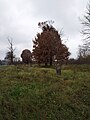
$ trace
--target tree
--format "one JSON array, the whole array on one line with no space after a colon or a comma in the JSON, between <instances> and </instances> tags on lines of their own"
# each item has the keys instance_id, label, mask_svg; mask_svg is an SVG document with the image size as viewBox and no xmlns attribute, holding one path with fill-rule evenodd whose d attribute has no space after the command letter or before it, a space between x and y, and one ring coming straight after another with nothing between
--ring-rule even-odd
<instances>
[{"instance_id":1,"label":"tree","mask_svg":"<svg viewBox=\"0 0 90 120\"><path fill-rule=\"evenodd\" d=\"M9 64L13 64L13 59L15 58L14 51L15 50L13 46L13 39L12 38L8 38L9 46L9 50L6 54L6 55L5 59L7 60Z\"/></svg>"},{"instance_id":2,"label":"tree","mask_svg":"<svg viewBox=\"0 0 90 120\"><path fill-rule=\"evenodd\" d=\"M83 46L79 45L78 55L77 62L79 64L90 64L90 56L87 52L87 48L86 50Z\"/></svg>"},{"instance_id":3,"label":"tree","mask_svg":"<svg viewBox=\"0 0 90 120\"><path fill-rule=\"evenodd\" d=\"M39 64L42 63L46 64L45 65L45 66L49 63L51 66L54 60L54 58L55 58L60 61L61 59L65 60L67 55L67 59L69 55L70 54L66 54L70 52L68 52L68 48L63 44L62 43L60 35L58 32L52 25L53 22L52 21L50 22L47 21L45 22L38 23L38 25L42 30L42 32L37 34L35 38L35 40L33 40L33 55L36 60Z\"/></svg>"},{"instance_id":4,"label":"tree","mask_svg":"<svg viewBox=\"0 0 90 120\"><path fill-rule=\"evenodd\" d=\"M83 26L83 30L81 31L82 35L83 33L84 39L83 49L87 50L88 54L90 54L90 1L87 5L87 10L86 15L85 13L83 20L82 18L81 23Z\"/></svg>"},{"instance_id":5,"label":"tree","mask_svg":"<svg viewBox=\"0 0 90 120\"><path fill-rule=\"evenodd\" d=\"M27 64L31 64L32 62L32 55L30 51L31 50L26 49L22 51L21 56L23 63Z\"/></svg>"}]
</instances>

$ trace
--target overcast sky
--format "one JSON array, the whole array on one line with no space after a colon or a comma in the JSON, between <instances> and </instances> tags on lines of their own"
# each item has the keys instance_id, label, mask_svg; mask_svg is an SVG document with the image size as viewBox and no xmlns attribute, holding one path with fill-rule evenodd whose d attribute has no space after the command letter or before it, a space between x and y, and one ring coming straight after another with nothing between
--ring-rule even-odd
<instances>
[{"instance_id":1,"label":"overcast sky","mask_svg":"<svg viewBox=\"0 0 90 120\"><path fill-rule=\"evenodd\" d=\"M81 42L82 37L80 33L81 29L81 25L79 19L81 17L84 15L86 8L86 7L88 0L0 0L0 59L4 59L5 55L5 54L8 50L8 42L7 37L12 37L15 49L15 53L17 57L20 57L21 51L26 48L32 50L33 42L32 44L32 39L34 39L35 35L40 31L38 27L38 22L46 21L47 20L53 20L55 28L56 28L59 32L62 28L64 32L64 37L63 39L67 41L66 43L71 53L71 57L72 57L76 58L77 50L78 45L82 43Z\"/></svg>"}]
</instances>

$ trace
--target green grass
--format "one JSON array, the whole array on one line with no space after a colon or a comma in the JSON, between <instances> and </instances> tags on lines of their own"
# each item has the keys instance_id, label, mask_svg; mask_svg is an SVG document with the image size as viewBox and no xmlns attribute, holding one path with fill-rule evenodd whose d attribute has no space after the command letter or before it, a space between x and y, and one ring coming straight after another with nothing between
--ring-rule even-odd
<instances>
[{"instance_id":1,"label":"green grass","mask_svg":"<svg viewBox=\"0 0 90 120\"><path fill-rule=\"evenodd\" d=\"M0 69L0 120L90 120L90 72L89 74L90 66L84 66L86 65L80 66L64 66L62 71L62 75L61 76L57 75L56 74L54 69L50 68L42 68L26 66L20 65L22 66L1 66Z\"/></svg>"}]
</instances>

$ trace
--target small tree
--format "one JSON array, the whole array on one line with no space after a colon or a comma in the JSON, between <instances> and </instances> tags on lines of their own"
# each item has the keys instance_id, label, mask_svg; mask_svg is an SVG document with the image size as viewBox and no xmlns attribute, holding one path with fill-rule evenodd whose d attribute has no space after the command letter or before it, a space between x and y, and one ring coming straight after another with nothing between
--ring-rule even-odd
<instances>
[{"instance_id":1,"label":"small tree","mask_svg":"<svg viewBox=\"0 0 90 120\"><path fill-rule=\"evenodd\" d=\"M23 63L27 64L31 64L32 62L32 55L30 51L31 50L26 49L22 51L21 56Z\"/></svg>"},{"instance_id":2,"label":"small tree","mask_svg":"<svg viewBox=\"0 0 90 120\"><path fill-rule=\"evenodd\" d=\"M9 46L9 50L6 54L6 55L5 59L7 60L9 64L13 64L13 59L15 58L14 51L15 50L13 46L13 39L12 38L8 38Z\"/></svg>"}]
</instances>

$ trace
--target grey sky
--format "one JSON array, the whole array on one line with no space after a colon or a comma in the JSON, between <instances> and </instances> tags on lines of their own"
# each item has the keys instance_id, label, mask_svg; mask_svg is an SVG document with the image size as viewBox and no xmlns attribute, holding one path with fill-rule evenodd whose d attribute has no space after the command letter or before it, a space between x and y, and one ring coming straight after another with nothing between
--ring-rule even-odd
<instances>
[{"instance_id":1,"label":"grey sky","mask_svg":"<svg viewBox=\"0 0 90 120\"><path fill-rule=\"evenodd\" d=\"M13 38L14 45L16 49L15 52L17 57L20 57L21 51L26 48L30 49L31 51L33 45L32 40L39 30L38 26L38 22L43 21L49 20L53 20L55 22L54 25L56 29L60 31L63 27L64 34L64 38L65 40L68 39L66 44L69 48L70 52L72 53L71 57L76 57L77 52L77 48L78 44L80 44L82 38L80 34L81 26L79 19L79 17L82 17L85 12L88 0L0 0L0 59L3 59L5 56L6 51L7 53L8 48L8 44L7 37L9 36Z\"/></svg>"}]
</instances>

